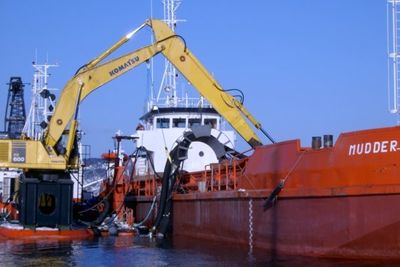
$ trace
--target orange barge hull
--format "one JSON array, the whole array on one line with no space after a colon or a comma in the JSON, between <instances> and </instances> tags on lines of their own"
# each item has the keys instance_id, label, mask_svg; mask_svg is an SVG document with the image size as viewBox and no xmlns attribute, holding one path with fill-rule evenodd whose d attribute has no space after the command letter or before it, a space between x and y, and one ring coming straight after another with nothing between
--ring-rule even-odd
<instances>
[{"instance_id":1,"label":"orange barge hull","mask_svg":"<svg viewBox=\"0 0 400 267\"><path fill-rule=\"evenodd\" d=\"M24 227L19 223L10 223L3 221L0 225L0 241L11 240L34 241L44 241L55 240L59 241L66 240L76 240L92 238L95 236L94 231L86 227L76 228L66 228L64 229L48 227ZM17 209L15 205L7 204L0 202L0 210L3 212L7 212L14 221L18 221L18 213Z\"/></svg>"},{"instance_id":2,"label":"orange barge hull","mask_svg":"<svg viewBox=\"0 0 400 267\"><path fill-rule=\"evenodd\" d=\"M275 253L315 256L359 258L400 258L400 127L391 127L340 134L334 146L320 149L302 148L298 139L259 147L247 159L242 169L234 180L238 182L233 187L225 186L225 190L215 188L215 180L207 180L206 190L174 195L172 225L174 234L236 243L270 250ZM277 200L271 208L264 210L264 203L280 182L284 186L277 196ZM138 202L137 218L142 217L150 202Z\"/></svg>"},{"instance_id":3,"label":"orange barge hull","mask_svg":"<svg viewBox=\"0 0 400 267\"><path fill-rule=\"evenodd\" d=\"M7 240L13 240L11 239L20 240L37 240L41 241L52 240L73 240L86 239L94 237L93 231L88 229L80 229L72 230L68 229L64 230L52 229L53 230L31 229L14 229L0 226L0 239Z\"/></svg>"}]
</instances>

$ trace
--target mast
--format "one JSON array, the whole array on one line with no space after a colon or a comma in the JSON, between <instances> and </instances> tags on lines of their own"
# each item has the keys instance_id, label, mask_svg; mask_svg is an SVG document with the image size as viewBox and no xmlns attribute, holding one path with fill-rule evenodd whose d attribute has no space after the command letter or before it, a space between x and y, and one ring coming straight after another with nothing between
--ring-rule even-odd
<instances>
[{"instance_id":1,"label":"mast","mask_svg":"<svg viewBox=\"0 0 400 267\"><path fill-rule=\"evenodd\" d=\"M178 74L174 66L166 59L164 61L164 71L158 92L156 97L153 103L158 106L177 107L181 101L177 94L177 88L176 86L177 82ZM164 21L170 28L171 30L175 32L175 29L178 22L183 22L186 20L180 20L176 18L176 14L177 10L181 4L183 0L163 0L162 3L163 3Z\"/></svg>"},{"instance_id":2,"label":"mast","mask_svg":"<svg viewBox=\"0 0 400 267\"><path fill-rule=\"evenodd\" d=\"M399 69L400 47L399 33L400 27L400 0L387 0L387 39L388 61L388 107L390 112L397 115L397 124L400 124L400 67Z\"/></svg>"},{"instance_id":3,"label":"mast","mask_svg":"<svg viewBox=\"0 0 400 267\"><path fill-rule=\"evenodd\" d=\"M29 113L23 131L27 136L34 140L38 140L42 137L43 133L43 129L46 128L51 115L52 115L55 107L55 95L51 92L57 90L52 88L48 88L48 80L50 75L48 69L52 67L58 67L58 64L37 64L33 62L34 73L33 77L32 88L32 99Z\"/></svg>"}]
</instances>

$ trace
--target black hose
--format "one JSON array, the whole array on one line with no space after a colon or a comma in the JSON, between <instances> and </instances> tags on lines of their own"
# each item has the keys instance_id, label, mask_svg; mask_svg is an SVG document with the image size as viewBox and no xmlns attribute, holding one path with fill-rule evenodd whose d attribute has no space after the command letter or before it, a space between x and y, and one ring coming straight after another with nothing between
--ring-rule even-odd
<instances>
[{"instance_id":1,"label":"black hose","mask_svg":"<svg viewBox=\"0 0 400 267\"><path fill-rule=\"evenodd\" d=\"M182 41L184 45L184 52L188 51L187 50L187 47L185 39L180 35L174 34L175 35L171 35L165 38L158 41L156 42L159 43L165 41L169 39L177 37L182 40Z\"/></svg>"},{"instance_id":2,"label":"black hose","mask_svg":"<svg viewBox=\"0 0 400 267\"><path fill-rule=\"evenodd\" d=\"M159 207L154 227L160 233L164 235L168 232L170 225L170 217L172 209L172 195L181 164L186 158L188 149L191 143L195 138L194 132L186 132L183 138L175 147L170 153L171 160L167 160L165 167L163 176L162 181L162 186L160 198L160 207Z\"/></svg>"},{"instance_id":3,"label":"black hose","mask_svg":"<svg viewBox=\"0 0 400 267\"><path fill-rule=\"evenodd\" d=\"M154 226L157 229L159 226L164 215L165 208L166 204L168 191L167 189L169 186L169 181L171 168L172 163L168 160L164 169L164 174L162 180L162 186L160 198L160 204Z\"/></svg>"}]
</instances>

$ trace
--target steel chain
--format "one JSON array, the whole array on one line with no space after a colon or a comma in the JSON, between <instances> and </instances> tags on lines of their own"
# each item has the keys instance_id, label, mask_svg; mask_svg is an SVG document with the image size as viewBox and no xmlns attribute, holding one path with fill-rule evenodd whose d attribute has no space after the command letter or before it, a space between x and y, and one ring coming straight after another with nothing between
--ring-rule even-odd
<instances>
[{"instance_id":1,"label":"steel chain","mask_svg":"<svg viewBox=\"0 0 400 267\"><path fill-rule=\"evenodd\" d=\"M251 197L249 200L249 255L252 255L253 251L253 201Z\"/></svg>"}]
</instances>

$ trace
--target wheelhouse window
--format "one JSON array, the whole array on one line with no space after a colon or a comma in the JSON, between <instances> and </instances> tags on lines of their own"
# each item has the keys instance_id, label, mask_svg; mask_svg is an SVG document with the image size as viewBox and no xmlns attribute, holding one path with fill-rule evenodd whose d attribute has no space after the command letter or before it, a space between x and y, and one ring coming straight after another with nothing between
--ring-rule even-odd
<instances>
[{"instance_id":1,"label":"wheelhouse window","mask_svg":"<svg viewBox=\"0 0 400 267\"><path fill-rule=\"evenodd\" d=\"M186 128L186 119L184 118L173 118L173 123L172 127L175 128Z\"/></svg>"},{"instance_id":2,"label":"wheelhouse window","mask_svg":"<svg viewBox=\"0 0 400 267\"><path fill-rule=\"evenodd\" d=\"M194 126L200 126L201 124L201 119L189 119L189 128L192 128Z\"/></svg>"},{"instance_id":3,"label":"wheelhouse window","mask_svg":"<svg viewBox=\"0 0 400 267\"><path fill-rule=\"evenodd\" d=\"M170 126L170 119L168 118L157 118L156 123L156 127L159 128L169 128Z\"/></svg>"},{"instance_id":4,"label":"wheelhouse window","mask_svg":"<svg viewBox=\"0 0 400 267\"><path fill-rule=\"evenodd\" d=\"M212 129L213 128L217 128L217 119L211 118L213 119L204 119L204 125L210 125Z\"/></svg>"}]
</instances>

